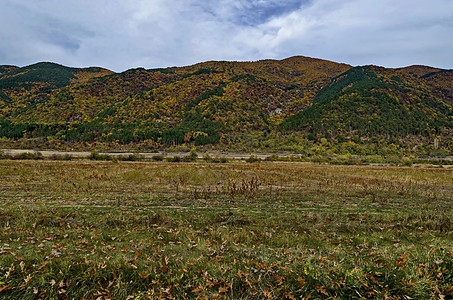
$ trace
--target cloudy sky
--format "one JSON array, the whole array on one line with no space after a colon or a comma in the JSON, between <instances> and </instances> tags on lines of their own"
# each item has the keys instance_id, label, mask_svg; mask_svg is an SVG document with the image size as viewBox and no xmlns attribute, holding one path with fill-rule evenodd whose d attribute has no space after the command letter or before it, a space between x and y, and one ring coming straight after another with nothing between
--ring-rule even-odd
<instances>
[{"instance_id":1,"label":"cloudy sky","mask_svg":"<svg viewBox=\"0 0 453 300\"><path fill-rule=\"evenodd\" d=\"M118 72L138 66L148 68L188 65L209 60L227 60L250 61L270 58L279 59L300 55L319 58L356 65L374 64L389 67L397 67L420 64L453 69L453 0L235 0L0 0L0 64L26 65L41 61L51 61L75 67L102 66Z\"/></svg>"}]
</instances>

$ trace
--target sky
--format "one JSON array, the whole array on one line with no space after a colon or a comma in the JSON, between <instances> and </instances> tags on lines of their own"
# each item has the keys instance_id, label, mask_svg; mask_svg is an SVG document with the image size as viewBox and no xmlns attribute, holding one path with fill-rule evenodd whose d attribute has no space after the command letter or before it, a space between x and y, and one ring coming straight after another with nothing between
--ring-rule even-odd
<instances>
[{"instance_id":1,"label":"sky","mask_svg":"<svg viewBox=\"0 0 453 300\"><path fill-rule=\"evenodd\" d=\"M75 67L101 66L117 72L138 67L153 68L190 65L211 60L244 61L254 61L264 59L280 59L301 55L345 63L355 66L372 64L387 67L400 67L418 64L449 69L453 69L453 0L218 0L0 0L0 64L23 66L42 61L49 61Z\"/></svg>"}]
</instances>

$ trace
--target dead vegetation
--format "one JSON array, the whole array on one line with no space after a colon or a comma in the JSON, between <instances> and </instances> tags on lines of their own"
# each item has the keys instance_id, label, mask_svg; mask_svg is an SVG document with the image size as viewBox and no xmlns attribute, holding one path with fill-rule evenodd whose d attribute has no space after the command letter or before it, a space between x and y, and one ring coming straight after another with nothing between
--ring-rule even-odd
<instances>
[{"instance_id":1,"label":"dead vegetation","mask_svg":"<svg viewBox=\"0 0 453 300\"><path fill-rule=\"evenodd\" d=\"M453 218L453 173L451 169L435 168L409 168L362 166L334 166L293 163L262 162L258 164L238 163L221 164L199 163L80 161L18 161L2 160L0 167L0 299L190 299L207 298L230 299L349 299L353 298L426 299L446 298L453 296Z\"/></svg>"}]
</instances>

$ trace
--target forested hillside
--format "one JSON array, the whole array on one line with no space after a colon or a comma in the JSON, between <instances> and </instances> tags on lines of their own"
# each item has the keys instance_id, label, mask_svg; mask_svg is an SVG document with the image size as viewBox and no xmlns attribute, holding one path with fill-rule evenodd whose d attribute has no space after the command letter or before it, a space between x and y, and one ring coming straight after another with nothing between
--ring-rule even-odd
<instances>
[{"instance_id":1,"label":"forested hillside","mask_svg":"<svg viewBox=\"0 0 453 300\"><path fill-rule=\"evenodd\" d=\"M376 67L366 66L353 68L334 79L332 84L328 85L319 92L310 107L285 120L281 127L287 129L302 129L315 133L328 134L333 138L339 135L347 135L353 133L363 137L382 136L403 137L410 135L425 136L446 134L453 126L452 111L453 99L451 94L447 90L436 95L433 91L434 81L421 80L402 74L396 75L394 71ZM427 79L431 77L430 75L422 75Z\"/></svg>"},{"instance_id":2,"label":"forested hillside","mask_svg":"<svg viewBox=\"0 0 453 300\"><path fill-rule=\"evenodd\" d=\"M255 62L206 62L191 66L159 69L133 69L117 74L101 68L76 69L50 63L40 63L26 67L0 66L0 136L5 147L73 148L92 148L100 145L105 148L137 148L149 150L172 147L212 147L220 149L259 150L271 151L278 150L306 151L317 146L329 151L344 153L344 143L354 144L351 151L363 151L366 145L376 149L378 144L407 149L426 149L436 139L442 142L434 148L447 155L452 149L453 108L453 71L420 66L393 69L371 66L356 67L307 57L293 57L283 60L266 60Z\"/></svg>"}]
</instances>

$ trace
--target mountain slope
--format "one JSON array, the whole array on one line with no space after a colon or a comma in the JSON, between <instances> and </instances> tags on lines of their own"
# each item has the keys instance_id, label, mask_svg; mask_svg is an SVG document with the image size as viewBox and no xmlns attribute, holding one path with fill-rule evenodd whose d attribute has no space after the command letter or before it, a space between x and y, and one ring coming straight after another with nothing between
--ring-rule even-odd
<instances>
[{"instance_id":1,"label":"mountain slope","mask_svg":"<svg viewBox=\"0 0 453 300\"><path fill-rule=\"evenodd\" d=\"M428 74L433 74L442 71L442 69L430 67L429 66L417 65L413 65L408 67L393 69L397 72L418 77L422 77L427 75Z\"/></svg>"},{"instance_id":2,"label":"mountain slope","mask_svg":"<svg viewBox=\"0 0 453 300\"><path fill-rule=\"evenodd\" d=\"M351 67L321 60L298 57L280 61L267 60L253 63L231 62L208 62L186 67L150 70L136 69L78 84L74 84L57 90L49 94L33 93L15 102L16 106L3 106L3 112L6 118L16 124L43 124L78 125L79 131L64 135L68 139L91 140L91 139L124 140L129 141L140 136L156 136L155 132L177 130L177 142L182 141L182 135L209 131L215 141L219 140L217 132L263 130L270 125L279 123L285 116L293 114L309 106L319 89L333 78Z\"/></svg>"},{"instance_id":3,"label":"mountain slope","mask_svg":"<svg viewBox=\"0 0 453 300\"><path fill-rule=\"evenodd\" d=\"M146 70L139 68L116 74L101 68L77 69L46 63L40 63L25 68L13 69L0 75L0 135L12 139L46 141L70 144L97 142L115 144L145 144L151 147L180 144L201 145L205 144L234 145L256 140L258 135L272 149L270 139L287 135L297 137L300 144L307 133L334 141L358 136L365 140L374 137L398 139L416 135L421 137L444 136L447 140L452 137L453 71L421 66L392 69L371 66L357 67L300 56L281 60L266 60L254 62L237 62L211 61L190 66Z\"/></svg>"},{"instance_id":4,"label":"mountain slope","mask_svg":"<svg viewBox=\"0 0 453 300\"><path fill-rule=\"evenodd\" d=\"M1 74L6 73L19 68L20 67L9 65L0 65L0 75L3 75Z\"/></svg>"},{"instance_id":5,"label":"mountain slope","mask_svg":"<svg viewBox=\"0 0 453 300\"><path fill-rule=\"evenodd\" d=\"M443 134L448 132L453 126L452 101L448 97L448 91L444 93L440 92L437 97L426 81L402 74L397 75L392 70L370 66L353 68L335 79L333 83L322 89L316 97L311 107L285 120L281 127L288 130L295 129L335 136L339 134L344 135L358 134L360 136L390 135L396 137L403 137L409 135L418 135Z\"/></svg>"},{"instance_id":6,"label":"mountain slope","mask_svg":"<svg viewBox=\"0 0 453 300\"><path fill-rule=\"evenodd\" d=\"M103 76L114 73L105 69L93 67L84 69L67 67L53 63L47 62L43 62L20 68L16 68L12 67L8 69L7 67L1 67L6 72L1 72L0 77L0 89L4 90L5 89L30 88L36 85L42 84L55 87L62 87L77 82L82 82L94 77Z\"/></svg>"},{"instance_id":7,"label":"mountain slope","mask_svg":"<svg viewBox=\"0 0 453 300\"><path fill-rule=\"evenodd\" d=\"M112 74L114 73L109 70L97 67L85 68L72 68L53 63L45 62L35 64L20 68L12 66L2 66L0 70L5 71L0 74L0 109L4 114L18 108L22 108L33 102L45 97L57 89L73 84L85 82L92 78L100 77Z\"/></svg>"}]
</instances>

